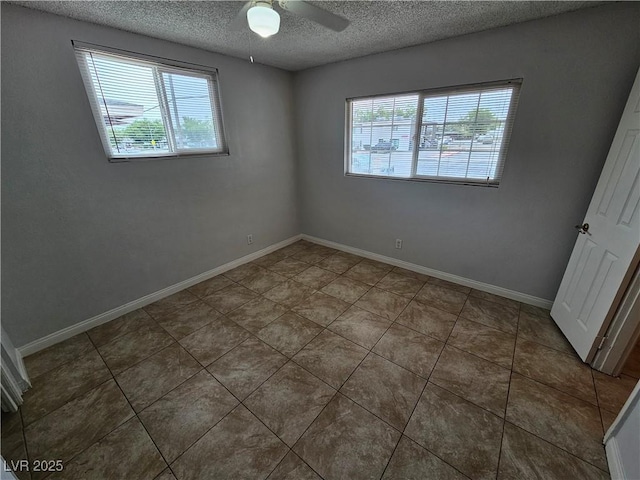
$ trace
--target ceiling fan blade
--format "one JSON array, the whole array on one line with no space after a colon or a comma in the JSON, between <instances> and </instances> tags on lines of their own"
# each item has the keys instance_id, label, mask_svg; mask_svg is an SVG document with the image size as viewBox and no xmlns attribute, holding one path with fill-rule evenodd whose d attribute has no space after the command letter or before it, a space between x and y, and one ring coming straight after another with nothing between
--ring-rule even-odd
<instances>
[{"instance_id":1,"label":"ceiling fan blade","mask_svg":"<svg viewBox=\"0 0 640 480\"><path fill-rule=\"evenodd\" d=\"M252 5L253 1L247 1L243 6L236 16L229 25L229 30L233 31L238 30L242 30L247 28L247 12Z\"/></svg>"},{"instance_id":2,"label":"ceiling fan blade","mask_svg":"<svg viewBox=\"0 0 640 480\"><path fill-rule=\"evenodd\" d=\"M349 20L337 15L302 0L279 0L279 4L283 9L295 14L302 16L335 31L342 31L350 24Z\"/></svg>"}]
</instances>

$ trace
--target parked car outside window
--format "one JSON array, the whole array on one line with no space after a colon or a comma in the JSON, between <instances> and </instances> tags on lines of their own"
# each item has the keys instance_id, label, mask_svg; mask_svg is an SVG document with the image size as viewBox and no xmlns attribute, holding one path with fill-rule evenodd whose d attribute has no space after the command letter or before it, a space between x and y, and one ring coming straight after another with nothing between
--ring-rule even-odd
<instances>
[{"instance_id":1,"label":"parked car outside window","mask_svg":"<svg viewBox=\"0 0 640 480\"><path fill-rule=\"evenodd\" d=\"M392 142L391 142L381 141L383 142L379 142L371 148L372 153L394 151L397 149L397 145L392 144Z\"/></svg>"},{"instance_id":2,"label":"parked car outside window","mask_svg":"<svg viewBox=\"0 0 640 480\"><path fill-rule=\"evenodd\" d=\"M479 143L485 144L489 144L493 143L493 136L488 134L482 134L477 136L476 141Z\"/></svg>"}]
</instances>

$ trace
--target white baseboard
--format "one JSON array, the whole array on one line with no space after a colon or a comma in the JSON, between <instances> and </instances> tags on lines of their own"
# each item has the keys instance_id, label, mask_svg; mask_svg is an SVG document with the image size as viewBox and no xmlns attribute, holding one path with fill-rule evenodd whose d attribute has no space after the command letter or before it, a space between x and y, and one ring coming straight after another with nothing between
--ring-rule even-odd
<instances>
[{"instance_id":1,"label":"white baseboard","mask_svg":"<svg viewBox=\"0 0 640 480\"><path fill-rule=\"evenodd\" d=\"M110 321L182 290L263 256L297 241L303 239L322 245L417 272L515 300L527 304L549 309L552 305L552 301L496 286L454 275L400 260L304 234L299 234L265 248L163 289L53 333L18 348L18 352L24 357Z\"/></svg>"},{"instance_id":2,"label":"white baseboard","mask_svg":"<svg viewBox=\"0 0 640 480\"><path fill-rule=\"evenodd\" d=\"M19 372L21 377L18 383L23 391L25 391L30 388L31 388L31 384L26 367L24 363L23 355L20 349L16 349L16 366Z\"/></svg>"},{"instance_id":3,"label":"white baseboard","mask_svg":"<svg viewBox=\"0 0 640 480\"><path fill-rule=\"evenodd\" d=\"M303 235L297 235L287 239L203 273L133 301L63 329L31 342L17 349L21 356L25 357L60 342L140 308L206 280L284 247L301 239Z\"/></svg>"},{"instance_id":4,"label":"white baseboard","mask_svg":"<svg viewBox=\"0 0 640 480\"><path fill-rule=\"evenodd\" d=\"M623 465L617 441L615 437L611 437L605 444L605 449L611 480L626 480L626 474Z\"/></svg>"},{"instance_id":5,"label":"white baseboard","mask_svg":"<svg viewBox=\"0 0 640 480\"><path fill-rule=\"evenodd\" d=\"M367 258L396 266L419 273L460 284L472 288L508 298L527 304L547 309L550 309L553 303L551 300L544 299L504 288L454 275L404 261L341 244L304 234L300 238L316 243Z\"/></svg>"}]
</instances>

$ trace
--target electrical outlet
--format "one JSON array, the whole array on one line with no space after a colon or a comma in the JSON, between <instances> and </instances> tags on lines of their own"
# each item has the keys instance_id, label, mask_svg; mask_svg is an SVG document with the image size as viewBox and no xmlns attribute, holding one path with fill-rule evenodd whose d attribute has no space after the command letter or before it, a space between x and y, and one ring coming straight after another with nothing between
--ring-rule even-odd
<instances>
[{"instance_id":1,"label":"electrical outlet","mask_svg":"<svg viewBox=\"0 0 640 480\"><path fill-rule=\"evenodd\" d=\"M248 234L250 235L247 235L247 244L250 245L253 243L253 238L252 234Z\"/></svg>"},{"instance_id":2,"label":"electrical outlet","mask_svg":"<svg viewBox=\"0 0 640 480\"><path fill-rule=\"evenodd\" d=\"M395 242L395 248L397 249L401 249L402 247L402 240L400 239L396 239Z\"/></svg>"}]
</instances>

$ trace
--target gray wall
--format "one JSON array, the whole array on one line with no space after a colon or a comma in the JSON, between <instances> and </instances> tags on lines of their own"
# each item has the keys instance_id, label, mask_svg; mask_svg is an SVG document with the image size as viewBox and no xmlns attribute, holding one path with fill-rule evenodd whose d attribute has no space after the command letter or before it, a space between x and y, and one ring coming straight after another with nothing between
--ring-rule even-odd
<instances>
[{"instance_id":1,"label":"gray wall","mask_svg":"<svg viewBox=\"0 0 640 480\"><path fill-rule=\"evenodd\" d=\"M2 324L16 345L22 345L301 232L541 297L552 299L576 237L572 226L583 218L640 60L637 25L640 20L640 5L616 4L318 68L295 74L195 49L2 3ZM344 102L347 97L520 77L525 80L502 185L497 189L343 177ZM219 68L224 115L231 155L110 165L105 157L72 51L71 38ZM405 240L402 251L392 248L395 237ZM246 246L245 235L254 234L254 246Z\"/></svg>"},{"instance_id":2,"label":"gray wall","mask_svg":"<svg viewBox=\"0 0 640 480\"><path fill-rule=\"evenodd\" d=\"M294 77L302 232L307 234L546 299L553 299L577 235L572 227L583 219L640 62L640 3L605 6L325 66L300 72ZM493 188L347 177L343 173L345 98L497 80L516 77L525 78L501 186ZM404 239L402 250L394 250L394 238Z\"/></svg>"},{"instance_id":3,"label":"gray wall","mask_svg":"<svg viewBox=\"0 0 640 480\"><path fill-rule=\"evenodd\" d=\"M2 325L18 346L201 273L298 233L293 129L292 80L291 73L179 45L4 4L2 12ZM209 157L112 164L105 157L71 46L73 39L219 68L225 126L231 153L229 157ZM246 246L246 234L254 235L254 245Z\"/></svg>"}]
</instances>

